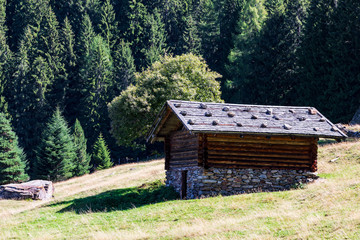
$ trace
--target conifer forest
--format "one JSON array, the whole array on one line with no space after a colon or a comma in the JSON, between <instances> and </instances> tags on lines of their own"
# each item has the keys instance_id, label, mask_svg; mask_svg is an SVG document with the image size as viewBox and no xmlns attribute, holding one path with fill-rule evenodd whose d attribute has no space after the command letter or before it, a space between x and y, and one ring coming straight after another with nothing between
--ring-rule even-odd
<instances>
[{"instance_id":1,"label":"conifer forest","mask_svg":"<svg viewBox=\"0 0 360 240\"><path fill-rule=\"evenodd\" d=\"M136 159L163 153L161 146L147 144L143 137L161 107L168 98L177 99L253 104L314 106L333 122L349 122L360 104L360 1L356 0L0 0L0 176L0 184L12 181L24 181L27 173L32 179L37 177L58 181Z\"/></svg>"}]
</instances>

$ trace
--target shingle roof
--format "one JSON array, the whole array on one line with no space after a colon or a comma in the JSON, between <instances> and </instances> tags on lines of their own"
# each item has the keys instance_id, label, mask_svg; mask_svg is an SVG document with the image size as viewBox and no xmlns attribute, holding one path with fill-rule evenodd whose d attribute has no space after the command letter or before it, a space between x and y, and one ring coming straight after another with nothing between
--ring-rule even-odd
<instances>
[{"instance_id":1,"label":"shingle roof","mask_svg":"<svg viewBox=\"0 0 360 240\"><path fill-rule=\"evenodd\" d=\"M164 117L166 108L175 115L190 132L197 133L231 133L254 134L281 135L306 136L341 139L347 136L317 110L312 107L278 106L256 105L198 102L174 100L169 100L164 106L157 120L149 133L148 140L157 138L157 133L162 126L160 122Z\"/></svg>"}]
</instances>

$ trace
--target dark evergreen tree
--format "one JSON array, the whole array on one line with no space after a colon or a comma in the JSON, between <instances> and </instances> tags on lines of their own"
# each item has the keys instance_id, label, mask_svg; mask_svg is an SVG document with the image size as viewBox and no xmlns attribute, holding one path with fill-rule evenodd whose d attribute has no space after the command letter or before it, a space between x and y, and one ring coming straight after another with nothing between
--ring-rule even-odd
<instances>
[{"instance_id":1,"label":"dark evergreen tree","mask_svg":"<svg viewBox=\"0 0 360 240\"><path fill-rule=\"evenodd\" d=\"M37 178L58 181L65 180L73 176L75 152L74 143L66 121L62 116L58 108L48 122L42 134L41 142L36 151L36 160L34 168L34 174Z\"/></svg>"},{"instance_id":2,"label":"dark evergreen tree","mask_svg":"<svg viewBox=\"0 0 360 240\"><path fill-rule=\"evenodd\" d=\"M67 73L68 86L66 90L64 115L70 122L74 122L77 116L78 109L77 108L79 100L78 88L79 82L79 73L78 58L75 52L75 39L71 24L67 18L65 18L61 34L61 39L63 43L64 49L64 56L63 60L65 69Z\"/></svg>"},{"instance_id":3,"label":"dark evergreen tree","mask_svg":"<svg viewBox=\"0 0 360 240\"><path fill-rule=\"evenodd\" d=\"M118 24L116 20L115 19L115 13L112 5L110 1L111 0L106 0L103 4L101 8L101 21L99 25L99 28L101 32L102 37L104 38L108 45L111 50L114 50L114 47L117 41L118 35L119 35L118 28Z\"/></svg>"},{"instance_id":4,"label":"dark evergreen tree","mask_svg":"<svg viewBox=\"0 0 360 240\"><path fill-rule=\"evenodd\" d=\"M303 35L303 25L306 19L307 1L299 0L290 2L285 13L280 7L277 13L273 12L271 17L267 21L256 42L255 49L251 57L251 70L248 83L244 87L247 91L247 96L242 96L245 101L259 104L282 105L288 105L295 104L294 95L295 85L299 82L297 81L298 73L298 53Z\"/></svg>"},{"instance_id":5,"label":"dark evergreen tree","mask_svg":"<svg viewBox=\"0 0 360 240\"><path fill-rule=\"evenodd\" d=\"M98 135L101 131L108 133L109 123L107 108L107 104L115 95L111 95L111 91L114 87L113 74L112 76L113 64L109 48L106 42L98 34L93 40L89 49L89 53L86 57L84 65L81 68L81 74L84 92L84 96L81 103L82 116L81 121L85 122L84 128L89 137L90 144L93 144L95 140L94 136Z\"/></svg>"},{"instance_id":6,"label":"dark evergreen tree","mask_svg":"<svg viewBox=\"0 0 360 240\"><path fill-rule=\"evenodd\" d=\"M95 33L93 27L92 22L89 16L90 15L85 14L81 23L81 27L80 31L78 44L77 49L78 55L83 57L81 58L83 58L89 54L90 46L92 41L95 36Z\"/></svg>"},{"instance_id":7,"label":"dark evergreen tree","mask_svg":"<svg viewBox=\"0 0 360 240\"><path fill-rule=\"evenodd\" d=\"M41 20L43 16L47 14L49 7L49 0L20 0L12 3L14 9L12 15L8 18L12 18L11 25L9 29L9 36L11 36L10 41L10 47L15 51L18 47L20 42L28 27L32 28L32 31L39 26Z\"/></svg>"},{"instance_id":8,"label":"dark evergreen tree","mask_svg":"<svg viewBox=\"0 0 360 240\"><path fill-rule=\"evenodd\" d=\"M191 1L185 0L170 0L172 1L165 0L161 0L156 6L161 12L162 18L165 25L165 31L167 35L167 40L169 51L176 55L183 54L182 37L185 29L186 23L186 17L190 14L191 6Z\"/></svg>"},{"instance_id":9,"label":"dark evergreen tree","mask_svg":"<svg viewBox=\"0 0 360 240\"><path fill-rule=\"evenodd\" d=\"M75 154L73 174L75 176L80 176L89 173L90 166L90 162L91 158L89 154L87 154L87 141L85 137L84 132L80 123L77 119L76 119L73 130L73 138L75 149Z\"/></svg>"},{"instance_id":10,"label":"dark evergreen tree","mask_svg":"<svg viewBox=\"0 0 360 240\"><path fill-rule=\"evenodd\" d=\"M116 49L114 53L113 52L114 60L114 81L115 85L114 94L116 96L120 94L120 92L130 85L132 82L133 84L135 80L135 76L136 68L134 62L134 58L133 58L131 49L128 43L126 43L122 40L119 44L116 45Z\"/></svg>"},{"instance_id":11,"label":"dark evergreen tree","mask_svg":"<svg viewBox=\"0 0 360 240\"><path fill-rule=\"evenodd\" d=\"M128 12L128 16L129 25L126 31L126 40L130 43L136 65L139 70L141 67L145 58L144 52L147 46L145 45L146 41L145 40L145 36L146 16L148 15L146 7L139 1L135 0L131 0L129 4L130 11Z\"/></svg>"},{"instance_id":12,"label":"dark evergreen tree","mask_svg":"<svg viewBox=\"0 0 360 240\"><path fill-rule=\"evenodd\" d=\"M113 162L111 160L109 151L105 141L101 133L100 133L93 147L92 156L92 163L94 167L94 169L98 170L105 169L109 168L113 166Z\"/></svg>"},{"instance_id":13,"label":"dark evergreen tree","mask_svg":"<svg viewBox=\"0 0 360 240\"><path fill-rule=\"evenodd\" d=\"M21 154L21 150L18 145L18 141L15 132L13 131L9 121L4 114L0 111L0 184L5 184L18 182L22 182L28 180L28 176L25 172L26 166L26 162Z\"/></svg>"},{"instance_id":14,"label":"dark evergreen tree","mask_svg":"<svg viewBox=\"0 0 360 240\"><path fill-rule=\"evenodd\" d=\"M164 56L167 50L165 29L159 12L155 9L154 13L147 16L145 32L146 37L147 45L143 50L145 57L145 62L141 65L144 67L150 66L155 62L159 60L163 56Z\"/></svg>"},{"instance_id":15,"label":"dark evergreen tree","mask_svg":"<svg viewBox=\"0 0 360 240\"><path fill-rule=\"evenodd\" d=\"M186 53L192 53L196 55L199 55L201 50L201 40L199 37L199 33L197 25L197 23L194 18L191 15L187 17L186 22L186 26L183 35L183 51Z\"/></svg>"},{"instance_id":16,"label":"dark evergreen tree","mask_svg":"<svg viewBox=\"0 0 360 240\"><path fill-rule=\"evenodd\" d=\"M335 7L333 0L320 0L318 1L312 1L309 10L309 15L304 29L305 33L303 39L300 51L299 58L300 71L299 78L301 81L296 85L298 101L297 104L314 106L327 115L328 97L324 93L327 91L329 79L329 70L332 66L329 62L331 55L329 52L329 48L327 44L329 39L330 27L333 23L332 15Z\"/></svg>"},{"instance_id":17,"label":"dark evergreen tree","mask_svg":"<svg viewBox=\"0 0 360 240\"><path fill-rule=\"evenodd\" d=\"M220 35L219 12L216 8L213 0L205 0L200 2L198 11L198 15L197 17L199 26L198 28L199 34L201 41L201 54L205 59L211 69L219 69L219 65L224 63L219 62L219 58L217 54L219 53L219 44L221 44L219 40Z\"/></svg>"},{"instance_id":18,"label":"dark evergreen tree","mask_svg":"<svg viewBox=\"0 0 360 240\"><path fill-rule=\"evenodd\" d=\"M0 112L7 114L7 104L4 91L6 91L7 82L8 82L10 77L11 71L12 52L11 52L9 47L8 47L6 35L7 29L5 20L6 18L6 14L5 10L6 6L6 1L4 0L0 0Z\"/></svg>"},{"instance_id":19,"label":"dark evergreen tree","mask_svg":"<svg viewBox=\"0 0 360 240\"><path fill-rule=\"evenodd\" d=\"M224 97L232 100L230 101L240 102L244 97L249 95L248 90L245 86L251 81L250 77L252 69L252 55L256 48L255 44L260 31L266 18L266 11L261 0L252 0L247 2L241 7L242 11L240 15L236 31L238 34L234 36L234 48L230 51L229 60L230 64L227 66L228 86L234 93L234 95L226 96Z\"/></svg>"},{"instance_id":20,"label":"dark evergreen tree","mask_svg":"<svg viewBox=\"0 0 360 240\"><path fill-rule=\"evenodd\" d=\"M36 44L37 55L41 56L46 61L51 72L54 78L53 82L49 88L51 92L49 95L49 103L52 109L58 106L63 110L63 108L65 105L65 99L66 91L68 88L68 81L66 72L64 64L64 47L61 41L61 37L59 33L59 24L54 13L49 6L46 16L45 14L40 23L40 29L37 35L35 40ZM50 111L48 115L51 115Z\"/></svg>"}]
</instances>

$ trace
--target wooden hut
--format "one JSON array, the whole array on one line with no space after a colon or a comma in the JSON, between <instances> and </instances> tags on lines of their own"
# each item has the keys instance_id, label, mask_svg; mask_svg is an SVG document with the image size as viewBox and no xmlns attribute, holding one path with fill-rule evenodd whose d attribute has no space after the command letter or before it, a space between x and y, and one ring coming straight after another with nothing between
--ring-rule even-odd
<instances>
[{"instance_id":1,"label":"wooden hut","mask_svg":"<svg viewBox=\"0 0 360 240\"><path fill-rule=\"evenodd\" d=\"M251 191L269 191L289 189L293 185L310 181L316 176L312 173L317 170L317 145L319 138L330 138L341 140L347 136L313 107L270 106L196 102L173 100L169 100L163 107L152 127L147 139L149 141L164 141L165 151L165 165L167 181L167 185L172 186L180 193L183 198L194 198L202 196L221 194L227 195Z\"/></svg>"}]
</instances>

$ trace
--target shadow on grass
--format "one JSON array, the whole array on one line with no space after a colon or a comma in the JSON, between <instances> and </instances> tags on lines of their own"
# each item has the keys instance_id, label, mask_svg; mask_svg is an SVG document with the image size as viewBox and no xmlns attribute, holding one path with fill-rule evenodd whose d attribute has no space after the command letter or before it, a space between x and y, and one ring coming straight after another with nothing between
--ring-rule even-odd
<instances>
[{"instance_id":1,"label":"shadow on grass","mask_svg":"<svg viewBox=\"0 0 360 240\"><path fill-rule=\"evenodd\" d=\"M170 187L166 187L161 181L157 181L152 183L147 184L137 187L113 190L101 193L97 195L93 196L66 201L61 202L50 205L51 206L61 205L70 203L70 205L60 210L59 212L75 212L78 214L82 214L90 212L107 212L121 210L125 210L150 204L162 202L172 200L178 199L179 197L178 193L176 193L174 189Z\"/></svg>"}]
</instances>

